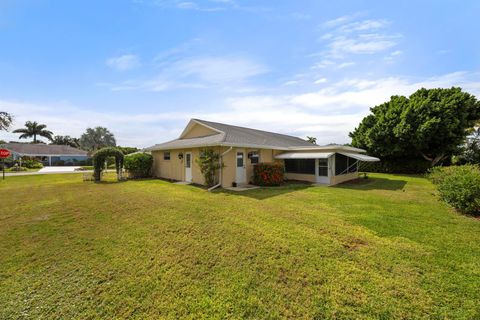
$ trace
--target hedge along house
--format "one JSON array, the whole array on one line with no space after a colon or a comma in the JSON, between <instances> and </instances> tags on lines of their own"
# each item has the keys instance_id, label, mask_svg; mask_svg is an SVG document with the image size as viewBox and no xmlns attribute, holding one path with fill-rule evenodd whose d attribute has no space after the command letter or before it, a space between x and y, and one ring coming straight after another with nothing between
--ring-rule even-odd
<instances>
[{"instance_id":1,"label":"hedge along house","mask_svg":"<svg viewBox=\"0 0 480 320\"><path fill-rule=\"evenodd\" d=\"M85 164L89 158L86 151L64 145L51 145L41 144L19 143L7 143L0 146L8 150L9 150L12 155L13 160L30 159L34 159L40 161L45 166L73 166Z\"/></svg>"},{"instance_id":2,"label":"hedge along house","mask_svg":"<svg viewBox=\"0 0 480 320\"><path fill-rule=\"evenodd\" d=\"M289 180L298 180L327 185L332 185L358 178L358 161L378 161L380 159L364 155L365 150L339 145L320 146L293 136L207 121L192 118L178 139L144 149L151 152L154 159L154 176L161 178L203 184L204 180L196 160L204 149L209 148L220 154L223 168L219 170L217 186L230 187L234 182L238 185L247 184L253 182L253 169L255 164L279 161L285 164L285 178Z\"/></svg>"}]
</instances>

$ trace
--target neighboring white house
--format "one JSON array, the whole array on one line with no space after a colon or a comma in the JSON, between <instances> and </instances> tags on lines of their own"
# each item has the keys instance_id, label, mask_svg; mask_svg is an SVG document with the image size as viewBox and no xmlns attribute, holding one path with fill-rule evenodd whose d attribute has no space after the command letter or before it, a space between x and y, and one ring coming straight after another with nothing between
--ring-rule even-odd
<instances>
[{"instance_id":1,"label":"neighboring white house","mask_svg":"<svg viewBox=\"0 0 480 320\"><path fill-rule=\"evenodd\" d=\"M0 147L9 150L12 155L13 160L24 159L35 159L43 163L44 166L60 166L67 165L65 166L83 165L89 158L88 153L83 150L64 145L51 145L41 144L19 143L5 143L7 144L0 145Z\"/></svg>"}]
</instances>

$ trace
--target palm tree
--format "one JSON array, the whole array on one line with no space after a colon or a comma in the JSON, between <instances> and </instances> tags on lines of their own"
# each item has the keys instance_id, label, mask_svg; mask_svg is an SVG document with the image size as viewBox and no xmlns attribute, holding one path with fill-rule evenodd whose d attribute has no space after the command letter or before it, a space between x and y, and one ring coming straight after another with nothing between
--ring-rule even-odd
<instances>
[{"instance_id":1,"label":"palm tree","mask_svg":"<svg viewBox=\"0 0 480 320\"><path fill-rule=\"evenodd\" d=\"M12 132L15 133L21 133L21 134L18 139L24 139L28 138L33 137L33 143L37 143L37 136L45 137L51 141L53 140L52 135L54 134L50 131L46 129L46 125L42 124L39 124L36 122L27 121L25 124L25 128L17 129Z\"/></svg>"},{"instance_id":2,"label":"palm tree","mask_svg":"<svg viewBox=\"0 0 480 320\"><path fill-rule=\"evenodd\" d=\"M313 144L317 144L316 143L317 138L315 137L307 136L307 141Z\"/></svg>"},{"instance_id":3,"label":"palm tree","mask_svg":"<svg viewBox=\"0 0 480 320\"><path fill-rule=\"evenodd\" d=\"M87 128L85 133L81 135L80 141L80 145L82 149L91 151L95 151L104 147L116 146L116 141L114 135L107 128L103 127L96 127L94 128Z\"/></svg>"},{"instance_id":4,"label":"palm tree","mask_svg":"<svg viewBox=\"0 0 480 320\"><path fill-rule=\"evenodd\" d=\"M8 130L12 123L13 119L12 115L6 112L0 111L0 131L3 130L8 131Z\"/></svg>"}]
</instances>

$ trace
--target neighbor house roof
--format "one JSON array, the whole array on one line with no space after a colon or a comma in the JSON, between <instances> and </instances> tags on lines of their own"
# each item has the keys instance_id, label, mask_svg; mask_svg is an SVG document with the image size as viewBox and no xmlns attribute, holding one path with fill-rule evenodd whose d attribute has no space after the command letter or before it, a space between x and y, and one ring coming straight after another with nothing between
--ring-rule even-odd
<instances>
[{"instance_id":1,"label":"neighbor house roof","mask_svg":"<svg viewBox=\"0 0 480 320\"><path fill-rule=\"evenodd\" d=\"M179 149L195 147L218 146L232 146L258 148L269 148L283 150L317 150L324 149L341 148L344 146L319 146L297 137L260 130L231 125L197 119L192 119L178 139L174 140L147 148L148 151L159 150ZM200 137L190 138L181 138L196 124L201 125L212 130L212 134ZM363 150L350 147L346 147L344 150L363 152Z\"/></svg>"},{"instance_id":2,"label":"neighbor house roof","mask_svg":"<svg viewBox=\"0 0 480 320\"><path fill-rule=\"evenodd\" d=\"M18 143L7 143L2 145L3 148L7 149L12 152L19 154L21 156L83 156L87 156L87 152L83 150L64 145L52 145L40 144Z\"/></svg>"}]
</instances>

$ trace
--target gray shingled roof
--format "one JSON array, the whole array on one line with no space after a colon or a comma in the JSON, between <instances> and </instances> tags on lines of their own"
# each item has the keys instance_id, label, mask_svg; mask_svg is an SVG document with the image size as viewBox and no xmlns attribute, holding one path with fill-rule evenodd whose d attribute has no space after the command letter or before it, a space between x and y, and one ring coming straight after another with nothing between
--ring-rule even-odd
<instances>
[{"instance_id":1,"label":"gray shingled roof","mask_svg":"<svg viewBox=\"0 0 480 320\"><path fill-rule=\"evenodd\" d=\"M266 146L274 148L285 149L296 147L315 147L316 145L297 137L254 129L242 127L196 119L192 120L217 130L221 132L220 133L198 138L178 139L174 140L145 149L148 150L160 150L207 146L221 145L246 146Z\"/></svg>"},{"instance_id":2,"label":"gray shingled roof","mask_svg":"<svg viewBox=\"0 0 480 320\"><path fill-rule=\"evenodd\" d=\"M87 156L87 152L83 150L63 145L55 145L18 143L7 143L2 145L3 148L7 149L12 152L22 155L75 155L79 156L82 155Z\"/></svg>"}]
</instances>

